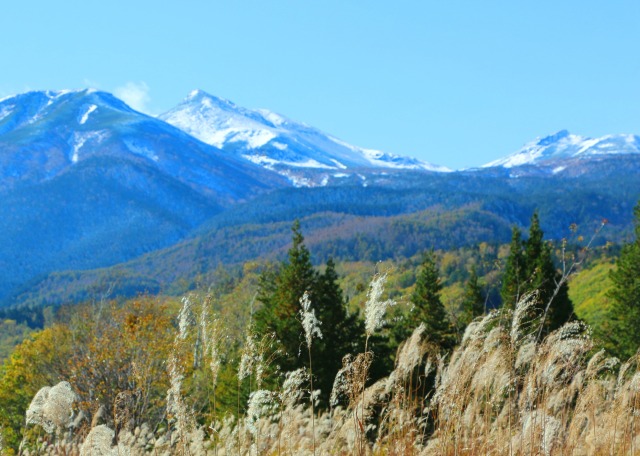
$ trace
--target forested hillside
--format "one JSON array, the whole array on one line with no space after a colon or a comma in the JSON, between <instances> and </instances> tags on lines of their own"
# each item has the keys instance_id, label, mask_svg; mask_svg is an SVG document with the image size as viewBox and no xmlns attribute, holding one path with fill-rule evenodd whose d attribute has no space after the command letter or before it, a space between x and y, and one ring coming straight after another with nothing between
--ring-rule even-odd
<instances>
[{"instance_id":1,"label":"forested hillside","mask_svg":"<svg viewBox=\"0 0 640 456\"><path fill-rule=\"evenodd\" d=\"M4 304L30 306L59 305L65 302L98 299L108 290L111 296L131 297L143 292L179 295L189 290L191 284L209 282L208 275L220 265L232 269L257 258L280 259L284 257L289 239L289 228L295 219L299 219L317 264L324 262L330 257L340 261L368 260L375 261L390 259L401 261L427 249L449 250L481 243L508 243L512 226L526 227L534 210L538 210L542 226L549 239L590 237L603 220L607 220L607 230L594 241L595 245L629 240L632 208L640 193L636 161L626 156L615 156L602 163L581 163L584 173L579 176L542 174L536 169L520 169L514 178L505 169L443 174L405 171L377 174L378 183L315 188L287 189L270 193L234 207L208 220L187 239L166 249L155 251L111 267L92 270L59 271L35 278L14 291ZM576 234L569 229L577 225Z\"/></svg>"},{"instance_id":2,"label":"forested hillside","mask_svg":"<svg viewBox=\"0 0 640 456\"><path fill-rule=\"evenodd\" d=\"M573 243L547 241L534 213L529 231L514 236L510 246L485 243L455 250L422 251L401 261L328 263L318 268L297 223L285 257L275 262L249 262L235 272L217 268L206 288L192 291L180 299L147 296L118 302L105 299L58 309L46 328L27 338L5 362L0 379L0 423L6 451L12 454L19 446L37 454L48 451L130 451L137 455L149 450L169 454L258 452L333 453L446 452L472 445L480 449L535 448L552 455L593 444L593 434L614 435L595 444L624 451L635 444L632 382L636 371L635 356L624 364L597 350L606 345L624 361L630 356L598 335L622 334L629 316L613 293L615 284L597 280L620 251L607 245L593 246L592 240L606 231L605 223L589 239L576 234ZM560 305L557 292L568 283L571 311L560 319L550 317ZM524 274L518 296L510 297L509 270L521 263ZM635 264L634 242L622 249L623 264ZM595 312L597 298L612 295L612 304ZM463 415L483 424L482 430L466 427ZM555 284L548 296L542 291L549 282L542 274L550 274ZM587 400L597 403L598 413L589 415ZM621 420L615 429L608 428L611 415ZM530 389L535 382L547 385L541 393ZM549 368L559 373L551 379L544 376ZM615 388L615 396L606 395L602 388ZM490 405L481 398L488 393L494 397ZM552 259L555 266L546 270L545 262ZM302 434L291 434L294 422ZM481 380L490 370L493 381Z\"/></svg>"}]
</instances>

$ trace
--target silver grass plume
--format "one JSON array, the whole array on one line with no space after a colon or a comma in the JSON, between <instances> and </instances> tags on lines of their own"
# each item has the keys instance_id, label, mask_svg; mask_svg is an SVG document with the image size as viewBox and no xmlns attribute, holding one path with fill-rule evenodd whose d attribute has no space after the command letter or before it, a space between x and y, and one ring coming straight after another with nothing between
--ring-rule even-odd
<instances>
[{"instance_id":1,"label":"silver grass plume","mask_svg":"<svg viewBox=\"0 0 640 456\"><path fill-rule=\"evenodd\" d=\"M249 333L246 337L241 356L240 365L238 371L238 379L241 381L246 378L250 376L253 370L256 361L257 355L257 348L253 334Z\"/></svg>"},{"instance_id":2,"label":"silver grass plume","mask_svg":"<svg viewBox=\"0 0 640 456\"><path fill-rule=\"evenodd\" d=\"M208 294L202 302L200 311L199 322L199 334L202 339L205 354L209 351L210 347L210 340L207 336L209 327L209 311L210 297Z\"/></svg>"},{"instance_id":3,"label":"silver grass plume","mask_svg":"<svg viewBox=\"0 0 640 456\"><path fill-rule=\"evenodd\" d=\"M362 381L366 376L373 359L373 353L370 351L358 354L355 358L349 354L345 355L342 360L343 366L336 375L330 396L330 405L334 407L339 404L343 398L348 398L351 406L355 405L359 398L361 385Z\"/></svg>"},{"instance_id":4,"label":"silver grass plume","mask_svg":"<svg viewBox=\"0 0 640 456\"><path fill-rule=\"evenodd\" d=\"M69 424L73 416L73 411L72 407L77 398L69 383L64 380L53 387L45 387L40 389L32 401L26 413L26 420L27 424L39 424L47 433L51 433L57 428L61 428Z\"/></svg>"},{"instance_id":5,"label":"silver grass plume","mask_svg":"<svg viewBox=\"0 0 640 456\"><path fill-rule=\"evenodd\" d=\"M280 400L285 408L292 408L297 402L301 400L303 396L302 385L308 381L308 374L304 368L299 368L299 369L292 371L286 373L280 394Z\"/></svg>"},{"instance_id":6,"label":"silver grass plume","mask_svg":"<svg viewBox=\"0 0 640 456\"><path fill-rule=\"evenodd\" d=\"M382 301L381 297L384 291L384 286L387 279L387 273L376 273L370 284L367 296L367 300L365 306L365 329L367 337L370 337L375 331L383 326L385 322L384 318L387 308L396 304L395 301L391 300Z\"/></svg>"},{"instance_id":7,"label":"silver grass plume","mask_svg":"<svg viewBox=\"0 0 640 456\"><path fill-rule=\"evenodd\" d=\"M314 335L321 339L323 338L320 328L321 322L316 317L314 309L311 309L311 302L309 298L309 294L306 290L300 300L301 308L300 313L302 324L305 334L305 338L307 343L307 347L311 347L312 340Z\"/></svg>"},{"instance_id":8,"label":"silver grass plume","mask_svg":"<svg viewBox=\"0 0 640 456\"><path fill-rule=\"evenodd\" d=\"M178 316L179 338L183 340L186 338L188 329L191 326L195 323L192 309L193 305L191 299L187 296L182 297L182 306Z\"/></svg>"},{"instance_id":9,"label":"silver grass plume","mask_svg":"<svg viewBox=\"0 0 640 456\"><path fill-rule=\"evenodd\" d=\"M179 331L174 341L174 345L168 361L168 371L170 383L170 389L167 391L166 402L167 413L173 414L176 424L176 430L181 439L184 439L191 427L191 422L188 409L181 392L182 382L184 375L183 369L179 362L177 353L180 341L186 339L188 328L195 323L192 308L192 302L188 296L182 297L182 306L178 318Z\"/></svg>"},{"instance_id":10,"label":"silver grass plume","mask_svg":"<svg viewBox=\"0 0 640 456\"><path fill-rule=\"evenodd\" d=\"M533 291L522 296L516 304L512 317L510 334L511 342L514 347L518 345L525 337L531 333L532 328L526 327L532 323L531 316L531 312L539 298L539 294L537 291Z\"/></svg>"},{"instance_id":11,"label":"silver grass plume","mask_svg":"<svg viewBox=\"0 0 640 456\"><path fill-rule=\"evenodd\" d=\"M132 448L121 441L116 445L112 447L112 443L116 432L105 425L99 425L92 428L80 448L79 456L130 456L132 453Z\"/></svg>"},{"instance_id":12,"label":"silver grass plume","mask_svg":"<svg viewBox=\"0 0 640 456\"><path fill-rule=\"evenodd\" d=\"M246 338L243 348L238 371L238 380L241 381L253 374L255 379L255 389L260 389L266 373L267 369L281 352L275 348L276 341L276 337L274 333L269 333L263 336L259 339L250 331ZM275 369L278 370L278 366L274 365Z\"/></svg>"},{"instance_id":13,"label":"silver grass plume","mask_svg":"<svg viewBox=\"0 0 640 456\"><path fill-rule=\"evenodd\" d=\"M587 365L586 372L586 377L589 379L595 378L603 372L613 372L616 367L620 364L620 360L615 357L608 357L605 349L601 349L601 350L591 357Z\"/></svg>"},{"instance_id":14,"label":"silver grass plume","mask_svg":"<svg viewBox=\"0 0 640 456\"><path fill-rule=\"evenodd\" d=\"M172 353L170 357L168 367L170 382L170 387L167 393L166 402L167 412L172 414L175 419L177 433L184 438L190 428L190 419L188 409L181 392L182 385L182 381L184 377L183 371L179 364L176 356Z\"/></svg>"},{"instance_id":15,"label":"silver grass plume","mask_svg":"<svg viewBox=\"0 0 640 456\"><path fill-rule=\"evenodd\" d=\"M210 354L210 361L209 365L212 376L212 384L214 388L217 384L219 371L220 371L222 355L220 348L221 338L221 328L217 319L212 322L209 337L205 338L208 340L208 350Z\"/></svg>"},{"instance_id":16,"label":"silver grass plume","mask_svg":"<svg viewBox=\"0 0 640 456\"><path fill-rule=\"evenodd\" d=\"M80 456L110 456L114 453L112 449L112 442L115 436L115 432L105 425L100 425L93 427L85 439L80 449Z\"/></svg>"},{"instance_id":17,"label":"silver grass plume","mask_svg":"<svg viewBox=\"0 0 640 456\"><path fill-rule=\"evenodd\" d=\"M51 387L45 386L38 391L32 400L26 412L26 425L37 424L41 426L49 433L53 432L54 426L49 422L45 422L43 409L48 397Z\"/></svg>"},{"instance_id":18,"label":"silver grass plume","mask_svg":"<svg viewBox=\"0 0 640 456\"><path fill-rule=\"evenodd\" d=\"M270 415L276 412L277 408L277 394L274 392L266 390L259 390L251 392L248 402L248 406L245 421L247 428L254 437L258 434L258 429L257 425L260 418Z\"/></svg>"},{"instance_id":19,"label":"silver grass plume","mask_svg":"<svg viewBox=\"0 0 640 456\"><path fill-rule=\"evenodd\" d=\"M343 359L343 367L338 371L334 380L330 397L330 406L334 407L338 405L340 401L340 399L348 394L350 386L348 382L348 372L352 367L352 356L348 353Z\"/></svg>"},{"instance_id":20,"label":"silver grass plume","mask_svg":"<svg viewBox=\"0 0 640 456\"><path fill-rule=\"evenodd\" d=\"M423 335L426 330L425 324L421 323L414 331L409 339L401 346L397 359L397 366L396 370L403 378L410 374L421 362L426 352L426 344L423 338Z\"/></svg>"}]
</instances>

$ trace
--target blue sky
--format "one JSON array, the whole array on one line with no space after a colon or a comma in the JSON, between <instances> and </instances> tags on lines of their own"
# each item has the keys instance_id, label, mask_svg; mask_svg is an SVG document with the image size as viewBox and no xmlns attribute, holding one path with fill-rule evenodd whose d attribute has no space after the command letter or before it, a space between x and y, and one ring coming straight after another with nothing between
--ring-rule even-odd
<instances>
[{"instance_id":1,"label":"blue sky","mask_svg":"<svg viewBox=\"0 0 640 456\"><path fill-rule=\"evenodd\" d=\"M565 0L526 2L502 1L416 1L190 0L163 2L145 0L67 1L24 0L4 3L0 17L3 44L0 97L29 90L93 87L115 93L146 112L160 114L177 104L196 87L249 108L266 108L316 127L353 144L416 157L453 168L477 166L516 151L526 142L562 129L590 137L613 133L640 133L640 3L636 0L617 1Z\"/></svg>"}]
</instances>

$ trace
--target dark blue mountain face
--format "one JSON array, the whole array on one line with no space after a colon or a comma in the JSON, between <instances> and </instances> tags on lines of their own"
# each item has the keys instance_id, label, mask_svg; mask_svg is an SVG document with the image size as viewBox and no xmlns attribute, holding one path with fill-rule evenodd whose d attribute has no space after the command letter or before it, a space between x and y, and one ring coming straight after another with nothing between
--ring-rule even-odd
<instances>
[{"instance_id":1,"label":"dark blue mountain face","mask_svg":"<svg viewBox=\"0 0 640 456\"><path fill-rule=\"evenodd\" d=\"M88 90L77 92L33 92L0 101L0 258L0 300L14 289L39 276L55 270L96 268L124 261L146 252L170 245L184 238L195 227L213 215L238 202L286 184L282 178L269 171L226 154L157 119L136 112L110 94Z\"/></svg>"},{"instance_id":2,"label":"dark blue mountain face","mask_svg":"<svg viewBox=\"0 0 640 456\"><path fill-rule=\"evenodd\" d=\"M110 94L86 90L79 92L31 92L0 102L0 166L1 188L10 188L15 185L38 183L54 177L63 172L71 172L74 165L94 156L141 160L165 174L223 203L245 198L263 190L285 185L284 180L272 173L203 143L162 121L135 111Z\"/></svg>"}]
</instances>

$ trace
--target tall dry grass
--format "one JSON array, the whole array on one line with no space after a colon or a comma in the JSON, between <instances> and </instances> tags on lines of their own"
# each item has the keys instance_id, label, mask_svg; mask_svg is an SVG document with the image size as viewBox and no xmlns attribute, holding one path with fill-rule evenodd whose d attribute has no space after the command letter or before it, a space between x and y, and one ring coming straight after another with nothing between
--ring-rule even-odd
<instances>
[{"instance_id":1,"label":"tall dry grass","mask_svg":"<svg viewBox=\"0 0 640 456\"><path fill-rule=\"evenodd\" d=\"M85 439L75 436L66 425L74 420L67 400L46 405L45 392L35 397L29 421L57 433L58 439L27 454L88 454L291 455L319 454L348 455L607 455L640 454L640 354L623 363L597 349L588 327L579 322L570 322L538 341L540 315L535 314L537 295L529 294L520 301L512 312L494 311L472 322L467 328L460 344L452 353L443 356L430 343L424 325L420 325L398 351L395 369L388 377L364 389L363 382L374 354L369 351L346 357L332 393L333 408L319 413L309 405L309 373L304 370L287 373L279 389L268 391L260 388L260 374L255 374L248 410L244 418L231 417L209 426L196 424L188 411L175 410L174 435L155 433L147 429L124 427L117 432L103 425L94 427ZM169 363L172 377L171 406L179 409L187 403L179 399L181 370ZM186 324L180 326L178 342L189 327L188 312L183 312ZM56 388L66 391L65 385Z\"/></svg>"}]
</instances>

